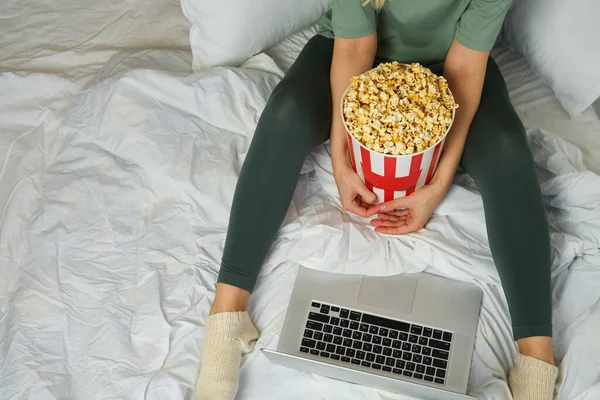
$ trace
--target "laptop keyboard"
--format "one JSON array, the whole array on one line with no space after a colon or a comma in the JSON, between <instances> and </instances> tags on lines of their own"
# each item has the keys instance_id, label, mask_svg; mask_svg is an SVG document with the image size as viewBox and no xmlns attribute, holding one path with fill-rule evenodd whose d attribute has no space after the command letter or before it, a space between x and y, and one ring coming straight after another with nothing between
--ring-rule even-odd
<instances>
[{"instance_id":1,"label":"laptop keyboard","mask_svg":"<svg viewBox=\"0 0 600 400\"><path fill-rule=\"evenodd\" d=\"M449 355L453 336L451 332L398 320L394 320L328 304L312 301L300 348L302 352L342 362L443 385L446 379Z\"/></svg>"}]
</instances>

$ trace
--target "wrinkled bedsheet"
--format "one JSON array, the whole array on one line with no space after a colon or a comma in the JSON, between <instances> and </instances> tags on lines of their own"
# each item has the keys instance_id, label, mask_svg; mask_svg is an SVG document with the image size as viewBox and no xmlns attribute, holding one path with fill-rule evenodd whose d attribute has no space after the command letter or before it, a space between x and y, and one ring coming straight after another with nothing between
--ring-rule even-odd
<instances>
[{"instance_id":1,"label":"wrinkled bedsheet","mask_svg":"<svg viewBox=\"0 0 600 400\"><path fill-rule=\"evenodd\" d=\"M173 50L115 52L108 61L79 67L77 77L62 72L9 70L0 74L0 374L0 400L99 399L191 399L202 351L205 319L212 300L236 181L258 118L271 91L311 31L307 31L250 60L239 68L217 68L189 75L190 52ZM460 171L451 190L424 231L399 238L374 233L363 219L346 214L338 202L326 143L308 157L285 222L263 269L250 308L261 334L256 350L243 359L239 399L403 399L407 397L300 372L271 364L257 349L275 348L298 265L335 272L380 275L424 271L477 284L485 292L468 390L480 399L511 399L505 377L517 348L511 338L508 310L487 242L481 199L471 179ZM521 59L501 49L497 53L515 103L525 123L537 165L552 232L555 351L561 367L559 399L590 400L600 399L600 164L600 122L591 110L575 121L566 120L549 94L531 95L541 87Z\"/></svg>"}]
</instances>

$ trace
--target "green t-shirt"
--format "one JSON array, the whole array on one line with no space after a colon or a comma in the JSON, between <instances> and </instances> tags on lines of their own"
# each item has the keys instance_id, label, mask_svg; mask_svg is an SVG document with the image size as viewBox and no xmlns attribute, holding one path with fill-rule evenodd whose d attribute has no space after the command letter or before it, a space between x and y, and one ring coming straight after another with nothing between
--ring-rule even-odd
<instances>
[{"instance_id":1,"label":"green t-shirt","mask_svg":"<svg viewBox=\"0 0 600 400\"><path fill-rule=\"evenodd\" d=\"M494 44L510 4L510 0L387 0L382 9L376 10L372 3L363 6L365 0L332 0L332 7L320 21L320 33L325 37L356 38L363 37L377 31L378 39L377 59L384 61L415 62L428 63L444 60L454 38L468 48L480 51L489 51Z\"/></svg>"}]
</instances>

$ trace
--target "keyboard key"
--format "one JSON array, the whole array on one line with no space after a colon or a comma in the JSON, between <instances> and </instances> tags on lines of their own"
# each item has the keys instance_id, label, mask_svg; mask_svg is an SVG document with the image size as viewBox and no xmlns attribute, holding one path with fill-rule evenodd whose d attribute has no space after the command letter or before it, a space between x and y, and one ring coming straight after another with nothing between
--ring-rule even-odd
<instances>
[{"instance_id":1,"label":"keyboard key","mask_svg":"<svg viewBox=\"0 0 600 400\"><path fill-rule=\"evenodd\" d=\"M340 321L341 320L337 317L331 317L330 321L330 325L331 324L335 326L339 325Z\"/></svg>"},{"instance_id":2,"label":"keyboard key","mask_svg":"<svg viewBox=\"0 0 600 400\"><path fill-rule=\"evenodd\" d=\"M369 343L363 343L363 350L367 352L368 352L372 351L372 347L373 345Z\"/></svg>"},{"instance_id":3,"label":"keyboard key","mask_svg":"<svg viewBox=\"0 0 600 400\"><path fill-rule=\"evenodd\" d=\"M360 340L362 337L362 333L358 331L354 331L352 335L352 338L356 340Z\"/></svg>"},{"instance_id":4,"label":"keyboard key","mask_svg":"<svg viewBox=\"0 0 600 400\"><path fill-rule=\"evenodd\" d=\"M395 361L392 357L388 357L386 360L386 365L390 366L394 366L395 365Z\"/></svg>"},{"instance_id":5,"label":"keyboard key","mask_svg":"<svg viewBox=\"0 0 600 400\"><path fill-rule=\"evenodd\" d=\"M392 330L390 330L389 337L393 339L397 339L398 337L398 331Z\"/></svg>"},{"instance_id":6,"label":"keyboard key","mask_svg":"<svg viewBox=\"0 0 600 400\"><path fill-rule=\"evenodd\" d=\"M320 354L321 357L329 358L330 356L330 354L324 351L323 350Z\"/></svg>"},{"instance_id":7,"label":"keyboard key","mask_svg":"<svg viewBox=\"0 0 600 400\"><path fill-rule=\"evenodd\" d=\"M309 353L309 348L305 347L300 347L300 351L304 353Z\"/></svg>"},{"instance_id":8,"label":"keyboard key","mask_svg":"<svg viewBox=\"0 0 600 400\"><path fill-rule=\"evenodd\" d=\"M419 365L416 366L416 372L421 373L425 373L425 368L426 370L425 366L419 364Z\"/></svg>"},{"instance_id":9,"label":"keyboard key","mask_svg":"<svg viewBox=\"0 0 600 400\"><path fill-rule=\"evenodd\" d=\"M398 350L394 350L393 353L393 357L400 359L402 355L402 351Z\"/></svg>"},{"instance_id":10,"label":"keyboard key","mask_svg":"<svg viewBox=\"0 0 600 400\"><path fill-rule=\"evenodd\" d=\"M428 365L428 366L432 365L432 363L433 359L430 357L425 356L424 358L423 356L423 364Z\"/></svg>"},{"instance_id":11,"label":"keyboard key","mask_svg":"<svg viewBox=\"0 0 600 400\"><path fill-rule=\"evenodd\" d=\"M424 378L426 381L432 382L434 381L434 377L426 375Z\"/></svg>"},{"instance_id":12,"label":"keyboard key","mask_svg":"<svg viewBox=\"0 0 600 400\"><path fill-rule=\"evenodd\" d=\"M444 332L443 335L443 340L449 342L451 342L452 338L452 333L448 332Z\"/></svg>"},{"instance_id":13,"label":"keyboard key","mask_svg":"<svg viewBox=\"0 0 600 400\"><path fill-rule=\"evenodd\" d=\"M386 337L388 335L389 331L387 328L380 328L379 331L379 335Z\"/></svg>"},{"instance_id":14,"label":"keyboard key","mask_svg":"<svg viewBox=\"0 0 600 400\"><path fill-rule=\"evenodd\" d=\"M337 346L336 350L336 354L340 355L344 355L346 350L346 348L342 346Z\"/></svg>"},{"instance_id":15,"label":"keyboard key","mask_svg":"<svg viewBox=\"0 0 600 400\"><path fill-rule=\"evenodd\" d=\"M336 352L335 351L336 346L333 344L328 344L326 347L326 351L330 353Z\"/></svg>"},{"instance_id":16,"label":"keyboard key","mask_svg":"<svg viewBox=\"0 0 600 400\"><path fill-rule=\"evenodd\" d=\"M392 343L392 347L396 349L400 349L401 348L401 344L402 344L400 341L396 340L395 339Z\"/></svg>"},{"instance_id":17,"label":"keyboard key","mask_svg":"<svg viewBox=\"0 0 600 400\"><path fill-rule=\"evenodd\" d=\"M373 352L377 354L381 354L383 350L384 349L380 346L377 345L373 347Z\"/></svg>"},{"instance_id":18,"label":"keyboard key","mask_svg":"<svg viewBox=\"0 0 600 400\"><path fill-rule=\"evenodd\" d=\"M323 332L327 333L331 333L333 330L333 326L328 324L325 324L323 328Z\"/></svg>"},{"instance_id":19,"label":"keyboard key","mask_svg":"<svg viewBox=\"0 0 600 400\"><path fill-rule=\"evenodd\" d=\"M448 364L447 361L440 360L438 359L434 359L433 364L433 366L440 368L446 369Z\"/></svg>"},{"instance_id":20,"label":"keyboard key","mask_svg":"<svg viewBox=\"0 0 600 400\"><path fill-rule=\"evenodd\" d=\"M384 366L383 365L382 370L386 372L391 372L392 370L392 368L388 366Z\"/></svg>"},{"instance_id":21,"label":"keyboard key","mask_svg":"<svg viewBox=\"0 0 600 400\"><path fill-rule=\"evenodd\" d=\"M376 362L379 364L384 364L385 362L385 357L380 355L379 354L376 358Z\"/></svg>"},{"instance_id":22,"label":"keyboard key","mask_svg":"<svg viewBox=\"0 0 600 400\"><path fill-rule=\"evenodd\" d=\"M412 377L413 373L410 371L405 370L403 373L403 375L408 377Z\"/></svg>"},{"instance_id":23,"label":"keyboard key","mask_svg":"<svg viewBox=\"0 0 600 400\"><path fill-rule=\"evenodd\" d=\"M302 346L310 348L315 348L316 344L316 341L311 339L304 338L302 341Z\"/></svg>"},{"instance_id":24,"label":"keyboard key","mask_svg":"<svg viewBox=\"0 0 600 400\"><path fill-rule=\"evenodd\" d=\"M320 311L323 314L328 314L330 309L330 306L328 305L322 305Z\"/></svg>"},{"instance_id":25,"label":"keyboard key","mask_svg":"<svg viewBox=\"0 0 600 400\"><path fill-rule=\"evenodd\" d=\"M307 320L306 328L318 331L321 331L323 327L323 324L318 322L316 322L309 320L308 322Z\"/></svg>"},{"instance_id":26,"label":"keyboard key","mask_svg":"<svg viewBox=\"0 0 600 400\"><path fill-rule=\"evenodd\" d=\"M371 365L371 363L366 361L362 361L361 364L361 366L369 368Z\"/></svg>"},{"instance_id":27,"label":"keyboard key","mask_svg":"<svg viewBox=\"0 0 600 400\"><path fill-rule=\"evenodd\" d=\"M333 335L329 334L325 334L323 340L328 343L332 343L333 339Z\"/></svg>"},{"instance_id":28,"label":"keyboard key","mask_svg":"<svg viewBox=\"0 0 600 400\"><path fill-rule=\"evenodd\" d=\"M355 311L351 311L350 314L350 320L357 321L361 321L361 313Z\"/></svg>"},{"instance_id":29,"label":"keyboard key","mask_svg":"<svg viewBox=\"0 0 600 400\"><path fill-rule=\"evenodd\" d=\"M341 321L340 319L340 326L344 328L348 328L349 326L350 321L346 319L342 319Z\"/></svg>"},{"instance_id":30,"label":"keyboard key","mask_svg":"<svg viewBox=\"0 0 600 400\"><path fill-rule=\"evenodd\" d=\"M362 332L368 332L369 326L367 324L361 323L363 324L360 324L359 330Z\"/></svg>"},{"instance_id":31,"label":"keyboard key","mask_svg":"<svg viewBox=\"0 0 600 400\"><path fill-rule=\"evenodd\" d=\"M438 358L445 360L447 360L449 357L449 353L446 351L442 351L434 349L432 353L432 356Z\"/></svg>"},{"instance_id":32,"label":"keyboard key","mask_svg":"<svg viewBox=\"0 0 600 400\"><path fill-rule=\"evenodd\" d=\"M421 335L422 333L423 328L420 326L414 325L411 327L411 331L410 331L412 334Z\"/></svg>"},{"instance_id":33,"label":"keyboard key","mask_svg":"<svg viewBox=\"0 0 600 400\"><path fill-rule=\"evenodd\" d=\"M431 328L424 328L423 333L422 335L429 338L432 337L433 331Z\"/></svg>"},{"instance_id":34,"label":"keyboard key","mask_svg":"<svg viewBox=\"0 0 600 400\"><path fill-rule=\"evenodd\" d=\"M411 353L407 352L404 352L402 356L402 359L407 361L411 361L412 360L412 356Z\"/></svg>"},{"instance_id":35,"label":"keyboard key","mask_svg":"<svg viewBox=\"0 0 600 400\"><path fill-rule=\"evenodd\" d=\"M412 346L412 352L418 354L422 353L421 352L421 346L420 346L416 344Z\"/></svg>"},{"instance_id":36,"label":"keyboard key","mask_svg":"<svg viewBox=\"0 0 600 400\"><path fill-rule=\"evenodd\" d=\"M344 329L342 335L347 338L350 338L352 335L352 331L349 329Z\"/></svg>"},{"instance_id":37,"label":"keyboard key","mask_svg":"<svg viewBox=\"0 0 600 400\"><path fill-rule=\"evenodd\" d=\"M388 328L401 331L408 332L410 327L410 324L403 322L389 319L371 315L365 313L362 316L362 322L370 324Z\"/></svg>"},{"instance_id":38,"label":"keyboard key","mask_svg":"<svg viewBox=\"0 0 600 400\"><path fill-rule=\"evenodd\" d=\"M314 339L317 340L322 340L323 338L323 333L321 332L315 332L313 336Z\"/></svg>"},{"instance_id":39,"label":"keyboard key","mask_svg":"<svg viewBox=\"0 0 600 400\"><path fill-rule=\"evenodd\" d=\"M333 342L333 343L337 345L341 345L343 342L343 338L340 336L335 336Z\"/></svg>"},{"instance_id":40,"label":"keyboard key","mask_svg":"<svg viewBox=\"0 0 600 400\"><path fill-rule=\"evenodd\" d=\"M338 307L333 306L332 308L331 306L331 311L334 312L339 312L340 310L340 308Z\"/></svg>"},{"instance_id":41,"label":"keyboard key","mask_svg":"<svg viewBox=\"0 0 600 400\"><path fill-rule=\"evenodd\" d=\"M400 369L394 368L393 370L392 368L392 372L395 374L397 374L401 375L403 371Z\"/></svg>"},{"instance_id":42,"label":"keyboard key","mask_svg":"<svg viewBox=\"0 0 600 400\"><path fill-rule=\"evenodd\" d=\"M346 350L346 356L350 357L354 357L356 352L355 350L350 348Z\"/></svg>"},{"instance_id":43,"label":"keyboard key","mask_svg":"<svg viewBox=\"0 0 600 400\"><path fill-rule=\"evenodd\" d=\"M329 318L331 318L327 315L320 314L313 312L309 312L309 314L308 319L311 320L324 323L329 323Z\"/></svg>"},{"instance_id":44,"label":"keyboard key","mask_svg":"<svg viewBox=\"0 0 600 400\"><path fill-rule=\"evenodd\" d=\"M382 340L382 338L378 336L374 336L372 339L372 343L377 344L381 344Z\"/></svg>"},{"instance_id":45,"label":"keyboard key","mask_svg":"<svg viewBox=\"0 0 600 400\"><path fill-rule=\"evenodd\" d=\"M431 367L427 367L426 370L426 374L429 375L435 375L435 368Z\"/></svg>"},{"instance_id":46,"label":"keyboard key","mask_svg":"<svg viewBox=\"0 0 600 400\"><path fill-rule=\"evenodd\" d=\"M435 383L442 384L444 384L444 379L438 378L436 378L435 381Z\"/></svg>"},{"instance_id":47,"label":"keyboard key","mask_svg":"<svg viewBox=\"0 0 600 400\"><path fill-rule=\"evenodd\" d=\"M367 354L363 351L357 351L356 356L357 359L364 360L366 355Z\"/></svg>"},{"instance_id":48,"label":"keyboard key","mask_svg":"<svg viewBox=\"0 0 600 400\"><path fill-rule=\"evenodd\" d=\"M375 354L372 353L368 353L366 356L367 361L373 362L374 360L375 362Z\"/></svg>"},{"instance_id":49,"label":"keyboard key","mask_svg":"<svg viewBox=\"0 0 600 400\"><path fill-rule=\"evenodd\" d=\"M340 318L348 318L349 314L349 311L346 309L342 309L339 314Z\"/></svg>"},{"instance_id":50,"label":"keyboard key","mask_svg":"<svg viewBox=\"0 0 600 400\"><path fill-rule=\"evenodd\" d=\"M402 360L396 360L396 367L400 369L404 369L405 367L406 362Z\"/></svg>"},{"instance_id":51,"label":"keyboard key","mask_svg":"<svg viewBox=\"0 0 600 400\"><path fill-rule=\"evenodd\" d=\"M420 337L418 343L420 345L427 345L428 341L428 339L424 337Z\"/></svg>"},{"instance_id":52,"label":"keyboard key","mask_svg":"<svg viewBox=\"0 0 600 400\"><path fill-rule=\"evenodd\" d=\"M311 349L310 352L310 354L315 355L319 355L320 353L319 351L315 349Z\"/></svg>"},{"instance_id":53,"label":"keyboard key","mask_svg":"<svg viewBox=\"0 0 600 400\"><path fill-rule=\"evenodd\" d=\"M318 350L320 350L324 351L326 347L326 343L324 342L318 342L316 347L317 347Z\"/></svg>"},{"instance_id":54,"label":"keyboard key","mask_svg":"<svg viewBox=\"0 0 600 400\"><path fill-rule=\"evenodd\" d=\"M409 337L409 342L412 343L417 343L418 341L418 336L411 334Z\"/></svg>"},{"instance_id":55,"label":"keyboard key","mask_svg":"<svg viewBox=\"0 0 600 400\"><path fill-rule=\"evenodd\" d=\"M399 335L399 339L402 341L407 341L408 339L408 334L403 332L400 332Z\"/></svg>"},{"instance_id":56,"label":"keyboard key","mask_svg":"<svg viewBox=\"0 0 600 400\"><path fill-rule=\"evenodd\" d=\"M441 339L442 337L442 331L438 330L434 330L433 333L433 338L436 339Z\"/></svg>"},{"instance_id":57,"label":"keyboard key","mask_svg":"<svg viewBox=\"0 0 600 400\"><path fill-rule=\"evenodd\" d=\"M418 354L413 354L413 362L417 363L421 363L422 361L422 356Z\"/></svg>"},{"instance_id":58,"label":"keyboard key","mask_svg":"<svg viewBox=\"0 0 600 400\"><path fill-rule=\"evenodd\" d=\"M343 345L346 347L351 347L353 342L352 339L346 338L345 338L343 342Z\"/></svg>"},{"instance_id":59,"label":"keyboard key","mask_svg":"<svg viewBox=\"0 0 600 400\"><path fill-rule=\"evenodd\" d=\"M438 369L436 372L436 376L440 378L445 378L446 374L446 371L442 369Z\"/></svg>"},{"instance_id":60,"label":"keyboard key","mask_svg":"<svg viewBox=\"0 0 600 400\"><path fill-rule=\"evenodd\" d=\"M352 347L355 349L360 350L362 347L362 342L358 341L360 340L355 340Z\"/></svg>"},{"instance_id":61,"label":"keyboard key","mask_svg":"<svg viewBox=\"0 0 600 400\"><path fill-rule=\"evenodd\" d=\"M340 360L340 356L336 354L331 354L330 358L334 360Z\"/></svg>"},{"instance_id":62,"label":"keyboard key","mask_svg":"<svg viewBox=\"0 0 600 400\"><path fill-rule=\"evenodd\" d=\"M376 364L374 362L371 366L372 369L381 370L382 366L380 364Z\"/></svg>"},{"instance_id":63,"label":"keyboard key","mask_svg":"<svg viewBox=\"0 0 600 400\"><path fill-rule=\"evenodd\" d=\"M320 303L316 302L312 302L311 306L316 308L320 308L321 304L320 306Z\"/></svg>"},{"instance_id":64,"label":"keyboard key","mask_svg":"<svg viewBox=\"0 0 600 400\"><path fill-rule=\"evenodd\" d=\"M431 354L431 349L427 347L424 347L422 350L422 354L426 356L430 356Z\"/></svg>"},{"instance_id":65,"label":"keyboard key","mask_svg":"<svg viewBox=\"0 0 600 400\"><path fill-rule=\"evenodd\" d=\"M372 335L368 333L363 333L363 338L362 340L366 342L371 342L372 338Z\"/></svg>"},{"instance_id":66,"label":"keyboard key","mask_svg":"<svg viewBox=\"0 0 600 400\"><path fill-rule=\"evenodd\" d=\"M383 351L383 355L387 356L391 356L392 354L392 349L388 347L385 347Z\"/></svg>"},{"instance_id":67,"label":"keyboard key","mask_svg":"<svg viewBox=\"0 0 600 400\"><path fill-rule=\"evenodd\" d=\"M414 373L413 378L422 380L423 379L423 375L418 373Z\"/></svg>"},{"instance_id":68,"label":"keyboard key","mask_svg":"<svg viewBox=\"0 0 600 400\"><path fill-rule=\"evenodd\" d=\"M350 324L350 328L353 330L358 330L359 328L359 323L355 321L352 321Z\"/></svg>"},{"instance_id":69,"label":"keyboard key","mask_svg":"<svg viewBox=\"0 0 600 400\"><path fill-rule=\"evenodd\" d=\"M351 361L352 360L348 357L342 356L341 359L342 362L346 362L347 363Z\"/></svg>"},{"instance_id":70,"label":"keyboard key","mask_svg":"<svg viewBox=\"0 0 600 400\"><path fill-rule=\"evenodd\" d=\"M402 350L406 351L410 351L411 349L411 345L409 343L405 342L402 345Z\"/></svg>"},{"instance_id":71,"label":"keyboard key","mask_svg":"<svg viewBox=\"0 0 600 400\"><path fill-rule=\"evenodd\" d=\"M391 347L392 344L392 340L388 338L384 338L383 340L383 344L384 346Z\"/></svg>"},{"instance_id":72,"label":"keyboard key","mask_svg":"<svg viewBox=\"0 0 600 400\"><path fill-rule=\"evenodd\" d=\"M313 332L313 331L306 329L303 336L307 338L312 338Z\"/></svg>"},{"instance_id":73,"label":"keyboard key","mask_svg":"<svg viewBox=\"0 0 600 400\"><path fill-rule=\"evenodd\" d=\"M406 363L406 369L410 371L414 371L416 367L417 366L413 363L411 362L407 362L409 363Z\"/></svg>"},{"instance_id":74,"label":"keyboard key","mask_svg":"<svg viewBox=\"0 0 600 400\"><path fill-rule=\"evenodd\" d=\"M356 365L360 365L360 360L356 359L352 359L351 363Z\"/></svg>"},{"instance_id":75,"label":"keyboard key","mask_svg":"<svg viewBox=\"0 0 600 400\"><path fill-rule=\"evenodd\" d=\"M369 333L374 334L378 334L379 331L378 327L374 326L370 326L369 331Z\"/></svg>"},{"instance_id":76,"label":"keyboard key","mask_svg":"<svg viewBox=\"0 0 600 400\"><path fill-rule=\"evenodd\" d=\"M445 342L433 339L429 339L429 347L430 347L446 351L450 350L450 343Z\"/></svg>"},{"instance_id":77,"label":"keyboard key","mask_svg":"<svg viewBox=\"0 0 600 400\"><path fill-rule=\"evenodd\" d=\"M333 334L337 335L341 335L342 333L342 328L339 327L335 327L333 331Z\"/></svg>"}]
</instances>

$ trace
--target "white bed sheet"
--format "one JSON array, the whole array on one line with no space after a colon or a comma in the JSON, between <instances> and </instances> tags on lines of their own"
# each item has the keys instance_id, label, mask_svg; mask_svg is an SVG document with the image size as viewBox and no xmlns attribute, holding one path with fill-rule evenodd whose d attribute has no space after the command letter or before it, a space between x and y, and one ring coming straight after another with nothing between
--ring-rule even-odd
<instances>
[{"instance_id":1,"label":"white bed sheet","mask_svg":"<svg viewBox=\"0 0 600 400\"><path fill-rule=\"evenodd\" d=\"M214 290L234 186L255 125L271 91L311 31L307 31L246 62L241 68L217 68L189 76L189 52L173 50L113 53L108 63L68 60L79 66L76 73L61 70L60 51L42 71L0 73L0 322L0 399L191 399L200 359L204 324ZM345 214L338 203L326 146L321 146L308 160L283 227L268 258L251 303L251 311L262 334L257 347L275 348L298 265L339 272L384 275L422 270L479 284L485 294L469 388L480 399L510 399L505 377L516 349L510 335L507 307L487 245L480 197L467 176L461 174L424 232L403 237L388 237L372 233L363 220ZM521 62L507 53L500 53L513 99L527 126L540 173L552 231L556 354L561 366L561 399L590 400L600 398L599 340L600 320L600 180L596 156L599 121L588 114L572 123L550 110L552 98L532 95L534 89L519 94L519 74L528 75ZM402 399L406 397L273 366L258 350L244 358L239 399ZM24 32L15 42L26 40L31 33Z\"/></svg>"}]
</instances>

